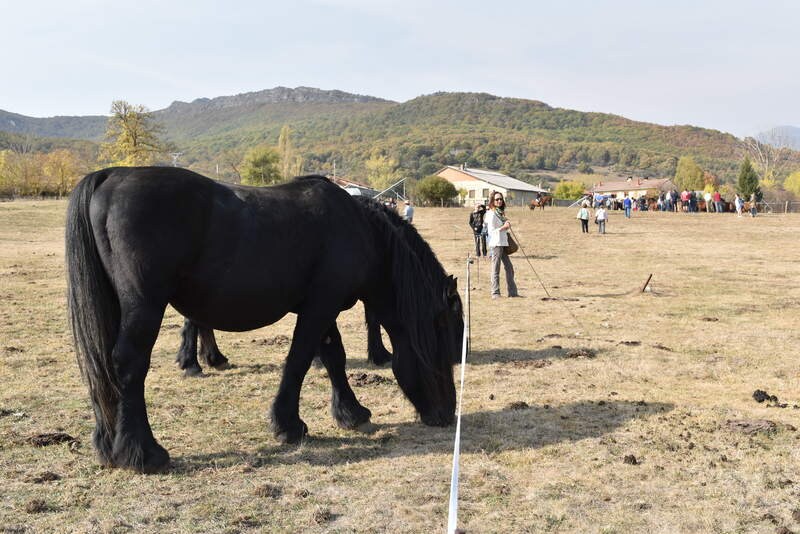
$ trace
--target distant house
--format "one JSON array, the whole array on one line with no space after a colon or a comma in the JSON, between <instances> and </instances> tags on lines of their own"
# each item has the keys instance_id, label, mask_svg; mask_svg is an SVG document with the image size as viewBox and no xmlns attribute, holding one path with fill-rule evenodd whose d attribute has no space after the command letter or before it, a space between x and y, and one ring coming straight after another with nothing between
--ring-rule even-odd
<instances>
[{"instance_id":1,"label":"distant house","mask_svg":"<svg viewBox=\"0 0 800 534\"><path fill-rule=\"evenodd\" d=\"M481 169L467 168L463 166L446 166L435 174L451 182L457 190L464 189L467 193L463 201L463 205L471 207L478 203L488 202L491 191L498 191L504 194L508 206L528 206L533 199L537 198L542 194L548 194L548 190L534 186L496 171Z\"/></svg>"},{"instance_id":2,"label":"distant house","mask_svg":"<svg viewBox=\"0 0 800 534\"><path fill-rule=\"evenodd\" d=\"M672 190L675 186L671 179L667 178L656 179L648 178L638 178L630 177L625 180L618 180L596 183L590 190L595 196L600 195L609 196L615 198L622 198L626 196L636 199L643 196L651 197L656 196L661 192Z\"/></svg>"}]
</instances>

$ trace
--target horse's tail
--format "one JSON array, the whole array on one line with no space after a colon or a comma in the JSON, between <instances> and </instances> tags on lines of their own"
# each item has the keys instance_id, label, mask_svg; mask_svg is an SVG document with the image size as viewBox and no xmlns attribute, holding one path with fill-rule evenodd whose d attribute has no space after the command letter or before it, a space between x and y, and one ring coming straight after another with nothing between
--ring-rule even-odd
<instances>
[{"instance_id":1,"label":"horse's tail","mask_svg":"<svg viewBox=\"0 0 800 534\"><path fill-rule=\"evenodd\" d=\"M119 395L118 379L112 362L112 354L120 323L119 300L99 256L90 217L90 202L95 189L108 178L108 171L99 171L85 176L71 194L67 211L66 230L66 257L68 313L72 331L78 364L89 389L97 420L112 428L116 415L116 406Z\"/></svg>"}]
</instances>

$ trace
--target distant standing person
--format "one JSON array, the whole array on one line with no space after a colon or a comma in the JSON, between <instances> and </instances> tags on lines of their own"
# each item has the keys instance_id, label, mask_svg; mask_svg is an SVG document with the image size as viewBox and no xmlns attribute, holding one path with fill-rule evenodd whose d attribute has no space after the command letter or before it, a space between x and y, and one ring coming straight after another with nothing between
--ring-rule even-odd
<instances>
[{"instance_id":1,"label":"distant standing person","mask_svg":"<svg viewBox=\"0 0 800 534\"><path fill-rule=\"evenodd\" d=\"M757 211L757 199L756 194L757 193L753 192L750 197L750 211L751 217L756 217Z\"/></svg>"},{"instance_id":2,"label":"distant standing person","mask_svg":"<svg viewBox=\"0 0 800 534\"><path fill-rule=\"evenodd\" d=\"M715 210L718 213L722 213L723 209L722 204L722 198L718 190L714 190L716 191L713 194L713 198Z\"/></svg>"},{"instance_id":3,"label":"distant standing person","mask_svg":"<svg viewBox=\"0 0 800 534\"><path fill-rule=\"evenodd\" d=\"M736 210L737 216L740 217L742 216L743 201L739 194L737 193L736 193L734 201L734 205Z\"/></svg>"},{"instance_id":4,"label":"distant standing person","mask_svg":"<svg viewBox=\"0 0 800 534\"><path fill-rule=\"evenodd\" d=\"M598 230L600 234L605 234L606 226L606 222L608 218L608 213L601 204L595 213L595 219L598 224Z\"/></svg>"},{"instance_id":5,"label":"distant standing person","mask_svg":"<svg viewBox=\"0 0 800 534\"><path fill-rule=\"evenodd\" d=\"M408 223L412 223L413 221L414 209L410 201L407 200L404 202L405 206L403 215L403 219L407 221Z\"/></svg>"},{"instance_id":6,"label":"distant standing person","mask_svg":"<svg viewBox=\"0 0 800 534\"><path fill-rule=\"evenodd\" d=\"M491 254L491 295L493 299L500 298L499 277L500 264L502 263L504 267L509 297L519 297L514 278L514 270L510 259L506 252L508 244L508 234L511 224L505 215L505 202L501 192L491 192L489 208L485 213L484 220L488 233L487 244Z\"/></svg>"},{"instance_id":7,"label":"distant standing person","mask_svg":"<svg viewBox=\"0 0 800 534\"><path fill-rule=\"evenodd\" d=\"M487 250L486 237L484 233L484 221L486 210L484 204L477 204L474 209L469 218L469 225L473 232L475 244L475 255L478 257L487 255Z\"/></svg>"},{"instance_id":8,"label":"distant standing person","mask_svg":"<svg viewBox=\"0 0 800 534\"><path fill-rule=\"evenodd\" d=\"M708 191L706 191L703 197L705 202L706 208L706 212L711 214L712 210L712 194Z\"/></svg>"},{"instance_id":9,"label":"distant standing person","mask_svg":"<svg viewBox=\"0 0 800 534\"><path fill-rule=\"evenodd\" d=\"M630 197L626 194L626 195L623 201L623 206L625 213L625 217L630 219L631 215L632 201Z\"/></svg>"},{"instance_id":10,"label":"distant standing person","mask_svg":"<svg viewBox=\"0 0 800 534\"><path fill-rule=\"evenodd\" d=\"M585 201L581 206L578 212L576 217L581 223L582 233L589 233L588 225L589 217L589 208L588 210L589 203Z\"/></svg>"}]
</instances>

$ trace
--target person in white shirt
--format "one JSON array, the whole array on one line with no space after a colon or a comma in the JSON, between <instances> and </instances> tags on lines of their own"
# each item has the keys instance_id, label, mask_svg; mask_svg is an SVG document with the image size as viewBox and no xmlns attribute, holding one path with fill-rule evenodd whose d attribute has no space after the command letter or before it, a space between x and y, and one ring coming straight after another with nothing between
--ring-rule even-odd
<instances>
[{"instance_id":1,"label":"person in white shirt","mask_svg":"<svg viewBox=\"0 0 800 534\"><path fill-rule=\"evenodd\" d=\"M403 215L403 219L412 224L413 220L414 209L409 200L404 201L405 206Z\"/></svg>"},{"instance_id":2,"label":"person in white shirt","mask_svg":"<svg viewBox=\"0 0 800 534\"><path fill-rule=\"evenodd\" d=\"M608 218L608 214L606 210L601 206L596 210L595 215L595 219L599 226L599 234L605 234L606 222Z\"/></svg>"},{"instance_id":3,"label":"person in white shirt","mask_svg":"<svg viewBox=\"0 0 800 534\"><path fill-rule=\"evenodd\" d=\"M487 229L487 247L490 251L491 259L491 294L493 299L500 298L499 278L500 264L502 263L504 267L509 297L519 297L514 278L514 269L506 250L508 243L508 231L512 225L505 216L505 205L503 194L499 192L491 192L489 206L484 217L484 223Z\"/></svg>"}]
</instances>

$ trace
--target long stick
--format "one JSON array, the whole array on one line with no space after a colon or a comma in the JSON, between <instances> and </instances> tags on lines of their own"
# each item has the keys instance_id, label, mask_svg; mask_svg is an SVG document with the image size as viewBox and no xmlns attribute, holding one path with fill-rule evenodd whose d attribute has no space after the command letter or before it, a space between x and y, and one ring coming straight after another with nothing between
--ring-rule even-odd
<instances>
[{"instance_id":1,"label":"long stick","mask_svg":"<svg viewBox=\"0 0 800 534\"><path fill-rule=\"evenodd\" d=\"M651 273L644 284L641 289L641 292L645 292L646 288L647 288L653 275L653 273Z\"/></svg>"}]
</instances>

